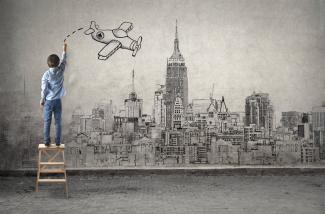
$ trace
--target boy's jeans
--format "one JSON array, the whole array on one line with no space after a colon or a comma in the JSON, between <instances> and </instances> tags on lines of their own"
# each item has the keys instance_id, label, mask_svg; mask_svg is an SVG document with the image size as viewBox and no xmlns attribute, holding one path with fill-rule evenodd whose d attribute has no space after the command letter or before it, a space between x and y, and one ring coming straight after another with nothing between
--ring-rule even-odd
<instances>
[{"instance_id":1,"label":"boy's jeans","mask_svg":"<svg viewBox=\"0 0 325 214\"><path fill-rule=\"evenodd\" d=\"M56 136L55 141L56 145L60 145L61 141L61 118L62 108L61 99L56 99L54 100L46 100L44 106L44 143L48 145L49 143L50 145L50 131L52 116L52 112L54 113L55 125L56 132Z\"/></svg>"}]
</instances>

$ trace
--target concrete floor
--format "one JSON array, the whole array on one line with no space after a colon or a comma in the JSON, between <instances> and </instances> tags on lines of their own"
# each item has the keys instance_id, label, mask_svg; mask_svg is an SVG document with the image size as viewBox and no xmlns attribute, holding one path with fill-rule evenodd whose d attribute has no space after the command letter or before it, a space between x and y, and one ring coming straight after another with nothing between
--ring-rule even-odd
<instances>
[{"instance_id":1,"label":"concrete floor","mask_svg":"<svg viewBox=\"0 0 325 214\"><path fill-rule=\"evenodd\" d=\"M141 176L136 176L69 176L69 183L70 199L66 199L63 192L63 185L42 185L39 193L34 192L35 184L35 177L0 177L0 213L34 213L79 213L142 213L209 213L228 214L233 213L250 214L254 213L271 214L282 213L325 214L325 175L303 176L215 176L173 175L163 175Z\"/></svg>"}]
</instances>

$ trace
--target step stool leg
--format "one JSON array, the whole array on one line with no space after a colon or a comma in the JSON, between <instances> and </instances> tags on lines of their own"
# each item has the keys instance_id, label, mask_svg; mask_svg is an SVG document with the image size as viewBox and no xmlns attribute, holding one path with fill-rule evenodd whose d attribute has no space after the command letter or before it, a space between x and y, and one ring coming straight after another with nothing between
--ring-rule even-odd
<instances>
[{"instance_id":1,"label":"step stool leg","mask_svg":"<svg viewBox=\"0 0 325 214\"><path fill-rule=\"evenodd\" d=\"M66 177L65 188L66 197L69 198L68 193L68 181Z\"/></svg>"},{"instance_id":2,"label":"step stool leg","mask_svg":"<svg viewBox=\"0 0 325 214\"><path fill-rule=\"evenodd\" d=\"M65 189L66 197L69 198L68 193L68 182L66 170L66 166L65 162L66 164L65 159L64 150L62 150L62 156L64 164L64 170L65 184Z\"/></svg>"},{"instance_id":3,"label":"step stool leg","mask_svg":"<svg viewBox=\"0 0 325 214\"><path fill-rule=\"evenodd\" d=\"M37 193L39 190L39 185L40 173L40 169L41 155L41 150L39 150L39 154L38 165L37 177L36 184L36 189L35 189Z\"/></svg>"}]
</instances>

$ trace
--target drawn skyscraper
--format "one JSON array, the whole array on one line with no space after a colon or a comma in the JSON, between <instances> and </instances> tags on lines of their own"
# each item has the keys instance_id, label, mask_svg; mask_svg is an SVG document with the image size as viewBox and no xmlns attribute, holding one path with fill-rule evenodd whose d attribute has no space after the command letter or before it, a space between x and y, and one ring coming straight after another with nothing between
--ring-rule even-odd
<instances>
[{"instance_id":1,"label":"drawn skyscraper","mask_svg":"<svg viewBox=\"0 0 325 214\"><path fill-rule=\"evenodd\" d=\"M165 86L161 84L159 89L155 91L154 98L154 104L153 115L154 121L157 126L164 127L166 126L166 109L164 97L165 91Z\"/></svg>"},{"instance_id":2,"label":"drawn skyscraper","mask_svg":"<svg viewBox=\"0 0 325 214\"><path fill-rule=\"evenodd\" d=\"M125 117L131 120L131 119L138 120L141 118L142 114L142 110L143 100L138 98L136 92L135 93L134 78L134 69L132 72L132 90L129 95L129 98L125 99L124 101L125 113Z\"/></svg>"},{"instance_id":3,"label":"drawn skyscraper","mask_svg":"<svg viewBox=\"0 0 325 214\"><path fill-rule=\"evenodd\" d=\"M179 45L177 23L176 19L176 27L174 45L174 49L173 53L171 57L167 59L167 63L166 88L165 102L166 106L166 128L172 128L172 121L174 109L175 100L178 94L182 101L184 109L186 109L188 102L188 85L187 68L185 65L185 61L179 49Z\"/></svg>"},{"instance_id":4,"label":"drawn skyscraper","mask_svg":"<svg viewBox=\"0 0 325 214\"><path fill-rule=\"evenodd\" d=\"M246 126L250 126L251 124L255 124L257 128L257 129L261 130L263 128L268 136L270 136L272 132L273 128L273 107L271 102L267 93L255 93L255 91L252 95L247 97L245 101L245 116L246 120L245 124Z\"/></svg>"},{"instance_id":5,"label":"drawn skyscraper","mask_svg":"<svg viewBox=\"0 0 325 214\"><path fill-rule=\"evenodd\" d=\"M322 106L312 108L312 120L313 134L314 144L319 147L320 151L320 157L321 159L325 159L325 103L323 103Z\"/></svg>"},{"instance_id":6,"label":"drawn skyscraper","mask_svg":"<svg viewBox=\"0 0 325 214\"><path fill-rule=\"evenodd\" d=\"M180 97L178 95L175 100L174 107L173 116L172 125L173 129L180 129L182 126L184 116L183 111L182 101Z\"/></svg>"}]
</instances>

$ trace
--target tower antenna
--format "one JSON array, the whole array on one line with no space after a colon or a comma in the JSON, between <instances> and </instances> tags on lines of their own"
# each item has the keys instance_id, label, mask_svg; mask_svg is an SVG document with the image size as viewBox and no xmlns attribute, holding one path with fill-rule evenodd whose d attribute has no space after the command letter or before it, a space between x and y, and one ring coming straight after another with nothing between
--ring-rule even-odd
<instances>
[{"instance_id":1,"label":"tower antenna","mask_svg":"<svg viewBox=\"0 0 325 214\"><path fill-rule=\"evenodd\" d=\"M134 68L132 71L132 92L135 92L134 79Z\"/></svg>"}]
</instances>

